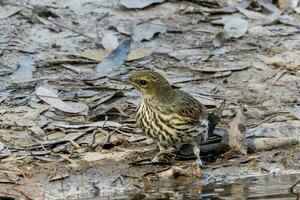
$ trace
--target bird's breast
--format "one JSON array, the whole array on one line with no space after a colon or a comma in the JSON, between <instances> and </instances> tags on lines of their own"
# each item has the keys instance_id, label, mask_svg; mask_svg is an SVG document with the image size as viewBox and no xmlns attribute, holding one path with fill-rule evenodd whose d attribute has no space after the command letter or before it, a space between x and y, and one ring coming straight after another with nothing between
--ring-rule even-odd
<instances>
[{"instance_id":1,"label":"bird's breast","mask_svg":"<svg viewBox=\"0 0 300 200\"><path fill-rule=\"evenodd\" d=\"M202 123L194 123L188 120L184 117L180 116L175 113L170 112L166 112L164 108L154 104L155 105L148 104L142 99L136 111L136 118L137 124L144 132L148 136L159 141L163 145L167 146L171 144L181 144L188 143L193 140L198 139L202 139L206 138L208 128Z\"/></svg>"}]
</instances>

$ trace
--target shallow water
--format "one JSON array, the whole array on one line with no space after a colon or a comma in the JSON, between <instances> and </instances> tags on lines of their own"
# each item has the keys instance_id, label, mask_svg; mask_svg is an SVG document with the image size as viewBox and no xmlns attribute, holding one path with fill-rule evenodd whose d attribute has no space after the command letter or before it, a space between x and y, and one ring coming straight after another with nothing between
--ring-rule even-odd
<instances>
[{"instance_id":1,"label":"shallow water","mask_svg":"<svg viewBox=\"0 0 300 200\"><path fill-rule=\"evenodd\" d=\"M300 183L291 190L291 187L300 180L300 174L295 174L293 175L281 175L279 176L269 175L257 177L253 177L235 181L234 183L224 184L213 183L215 184L201 185L200 180L182 179L175 182L165 182L161 184L157 184L145 190L145 192L135 193L130 193L121 195L117 195L102 197L101 199L176 199L222 199L227 200L250 199L266 199L295 200L300 199Z\"/></svg>"}]
</instances>

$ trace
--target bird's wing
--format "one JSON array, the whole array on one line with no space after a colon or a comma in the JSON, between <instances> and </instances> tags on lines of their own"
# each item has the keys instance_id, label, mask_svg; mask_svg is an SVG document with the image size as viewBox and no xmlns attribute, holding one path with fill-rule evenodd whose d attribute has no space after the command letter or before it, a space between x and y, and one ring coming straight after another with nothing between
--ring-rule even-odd
<instances>
[{"instance_id":1,"label":"bird's wing","mask_svg":"<svg viewBox=\"0 0 300 200\"><path fill-rule=\"evenodd\" d=\"M177 92L181 95L177 95L179 98L174 102L177 102L173 105L172 106L174 110L179 116L183 117L192 122L199 123L199 120L207 117L207 112L206 107L199 102L199 101L194 98L189 94L185 92L178 90Z\"/></svg>"}]
</instances>

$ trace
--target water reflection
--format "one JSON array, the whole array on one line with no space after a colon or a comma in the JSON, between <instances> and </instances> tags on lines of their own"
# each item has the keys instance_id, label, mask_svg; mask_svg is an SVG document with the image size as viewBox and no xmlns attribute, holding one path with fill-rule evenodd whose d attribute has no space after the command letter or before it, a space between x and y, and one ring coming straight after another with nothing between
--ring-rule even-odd
<instances>
[{"instance_id":1,"label":"water reflection","mask_svg":"<svg viewBox=\"0 0 300 200\"><path fill-rule=\"evenodd\" d=\"M223 185L218 183L214 184L203 185L200 180L188 178L180 178L174 181L163 181L151 187L149 186L143 194L144 199L222 199L226 200L245 199L277 199L284 200L299 199L300 193L300 183L291 189L292 186L300 180L300 174L296 174L294 175L286 175L276 176L270 175L239 180L229 184Z\"/></svg>"}]
</instances>

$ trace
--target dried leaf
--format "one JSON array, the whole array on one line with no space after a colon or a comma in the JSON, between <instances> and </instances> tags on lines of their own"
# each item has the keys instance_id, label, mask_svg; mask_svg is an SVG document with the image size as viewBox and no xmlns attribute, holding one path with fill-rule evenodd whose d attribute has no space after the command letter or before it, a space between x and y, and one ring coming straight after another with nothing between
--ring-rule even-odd
<instances>
[{"instance_id":1,"label":"dried leaf","mask_svg":"<svg viewBox=\"0 0 300 200\"><path fill-rule=\"evenodd\" d=\"M214 36L213 41L214 47L221 47L223 43L224 39L224 33L225 32L221 31L219 32Z\"/></svg>"},{"instance_id":2,"label":"dried leaf","mask_svg":"<svg viewBox=\"0 0 300 200\"><path fill-rule=\"evenodd\" d=\"M228 132L228 143L231 149L229 150L232 152L240 153L245 155L247 154L247 150L245 137L246 131L246 127L244 126L245 122L245 117L243 113L243 108L240 108L237 113L235 118L230 122Z\"/></svg>"},{"instance_id":3,"label":"dried leaf","mask_svg":"<svg viewBox=\"0 0 300 200\"><path fill-rule=\"evenodd\" d=\"M133 50L129 53L127 61L131 61L135 60L151 55L153 53L152 50L139 48L140 49L135 49Z\"/></svg>"},{"instance_id":4,"label":"dried leaf","mask_svg":"<svg viewBox=\"0 0 300 200\"><path fill-rule=\"evenodd\" d=\"M99 121L94 123L88 124L73 125L63 124L52 124L55 126L65 128L72 128L77 129L77 128L94 127L119 127L122 125L116 122L110 121Z\"/></svg>"},{"instance_id":5,"label":"dried leaf","mask_svg":"<svg viewBox=\"0 0 300 200\"><path fill-rule=\"evenodd\" d=\"M262 61L269 65L273 65L277 67L284 68L289 70L296 71L296 72L300 70L300 51L296 51L292 52L288 51L286 52L284 52L269 58L264 56L258 56Z\"/></svg>"},{"instance_id":6,"label":"dried leaf","mask_svg":"<svg viewBox=\"0 0 300 200\"><path fill-rule=\"evenodd\" d=\"M96 66L96 77L103 77L111 74L119 69L127 59L130 48L131 41L129 40L125 40L114 50L106 57L105 57L103 61Z\"/></svg>"},{"instance_id":7,"label":"dried leaf","mask_svg":"<svg viewBox=\"0 0 300 200\"><path fill-rule=\"evenodd\" d=\"M112 152L108 153L98 152L87 152L82 155L82 159L89 162L101 160L105 159L119 161L126 159L126 156L129 155L129 152Z\"/></svg>"},{"instance_id":8,"label":"dried leaf","mask_svg":"<svg viewBox=\"0 0 300 200\"><path fill-rule=\"evenodd\" d=\"M192 70L208 73L222 72L231 71L237 71L244 70L250 67L248 66L231 66L229 67L222 67L218 68L208 67L196 68L192 68Z\"/></svg>"},{"instance_id":9,"label":"dried leaf","mask_svg":"<svg viewBox=\"0 0 300 200\"><path fill-rule=\"evenodd\" d=\"M153 4L161 3L167 1L165 0L121 0L120 3L120 4L129 9L139 9L147 7Z\"/></svg>"},{"instance_id":10,"label":"dried leaf","mask_svg":"<svg viewBox=\"0 0 300 200\"><path fill-rule=\"evenodd\" d=\"M269 151L273 149L284 148L286 148L290 146L297 145L299 146L299 137L287 137L285 138L261 138L247 139L248 152L250 153L254 153L260 151Z\"/></svg>"},{"instance_id":11,"label":"dried leaf","mask_svg":"<svg viewBox=\"0 0 300 200\"><path fill-rule=\"evenodd\" d=\"M118 46L119 45L117 36L113 33L105 33L102 39L102 43L103 47L107 50L111 50L109 51L116 49Z\"/></svg>"},{"instance_id":12,"label":"dried leaf","mask_svg":"<svg viewBox=\"0 0 300 200\"><path fill-rule=\"evenodd\" d=\"M185 169L181 167L175 166L173 166L169 169L165 171L158 173L158 176L165 179L170 178L176 178L180 176L189 177L194 177L198 178L201 177L202 173L201 169L200 168L198 165L193 165L189 168Z\"/></svg>"},{"instance_id":13,"label":"dried leaf","mask_svg":"<svg viewBox=\"0 0 300 200\"><path fill-rule=\"evenodd\" d=\"M167 27L163 24L159 22L157 22L151 21L153 22L148 22L142 23L134 27L132 33L132 37L135 42L139 42L145 40L150 40L155 34L160 33L166 33L167 31Z\"/></svg>"},{"instance_id":14,"label":"dried leaf","mask_svg":"<svg viewBox=\"0 0 300 200\"><path fill-rule=\"evenodd\" d=\"M239 7L237 7L238 11L244 15L248 18L251 19L261 19L266 17L266 16L258 12L253 11L249 10Z\"/></svg>"},{"instance_id":15,"label":"dried leaf","mask_svg":"<svg viewBox=\"0 0 300 200\"><path fill-rule=\"evenodd\" d=\"M112 25L118 32L126 35L130 36L132 31L132 26L134 26L130 23L121 23L123 24L118 24Z\"/></svg>"},{"instance_id":16,"label":"dried leaf","mask_svg":"<svg viewBox=\"0 0 300 200\"><path fill-rule=\"evenodd\" d=\"M4 150L5 146L0 140L0 151Z\"/></svg>"},{"instance_id":17,"label":"dried leaf","mask_svg":"<svg viewBox=\"0 0 300 200\"><path fill-rule=\"evenodd\" d=\"M257 26L261 25L262 26L267 25L271 25L277 22L279 17L281 16L281 12L279 9L277 12L273 12L272 14L266 16L260 20L255 21L252 25L253 26Z\"/></svg>"},{"instance_id":18,"label":"dried leaf","mask_svg":"<svg viewBox=\"0 0 300 200\"><path fill-rule=\"evenodd\" d=\"M212 53L214 55L222 55L231 50L227 49L229 48L223 47L217 47L219 48L215 48Z\"/></svg>"},{"instance_id":19,"label":"dried leaf","mask_svg":"<svg viewBox=\"0 0 300 200\"><path fill-rule=\"evenodd\" d=\"M293 115L298 119L300 120L300 106L296 106L294 107L290 109L289 108L289 112Z\"/></svg>"},{"instance_id":20,"label":"dried leaf","mask_svg":"<svg viewBox=\"0 0 300 200\"><path fill-rule=\"evenodd\" d=\"M280 23L285 24L292 26L294 26L300 28L300 18L299 16L295 16L295 17L285 14L285 15L280 16L278 19Z\"/></svg>"},{"instance_id":21,"label":"dried leaf","mask_svg":"<svg viewBox=\"0 0 300 200\"><path fill-rule=\"evenodd\" d=\"M260 26L256 26L249 28L249 30L248 31L250 35L252 35L256 37L259 36L271 36L275 34L267 29L269 28L263 26L259 25Z\"/></svg>"},{"instance_id":22,"label":"dried leaf","mask_svg":"<svg viewBox=\"0 0 300 200\"><path fill-rule=\"evenodd\" d=\"M22 10L22 8L20 8L10 7L9 9L5 7L1 6L0 7L0 19L4 19L7 18L16 14Z\"/></svg>"},{"instance_id":23,"label":"dried leaf","mask_svg":"<svg viewBox=\"0 0 300 200\"><path fill-rule=\"evenodd\" d=\"M80 56L86 58L97 61L100 61L104 59L109 53L109 51L102 49L98 49L100 50L92 51L86 51L80 52ZM154 52L153 51L149 49L137 48L138 49L134 49L130 50L130 52L128 56L127 61L131 61L136 60L150 55Z\"/></svg>"},{"instance_id":24,"label":"dried leaf","mask_svg":"<svg viewBox=\"0 0 300 200\"><path fill-rule=\"evenodd\" d=\"M229 37L238 38L242 37L247 31L248 27L248 21L243 19L238 16L227 16L222 18L224 25L224 30L225 32Z\"/></svg>"},{"instance_id":25,"label":"dried leaf","mask_svg":"<svg viewBox=\"0 0 300 200\"><path fill-rule=\"evenodd\" d=\"M298 120L291 120L289 121L283 122L263 123L258 126L258 127L247 130L247 137L255 137L260 138L264 137L269 138L282 138L295 137L299 137L300 135L300 121ZM295 115L298 112L296 111Z\"/></svg>"},{"instance_id":26,"label":"dried leaf","mask_svg":"<svg viewBox=\"0 0 300 200\"><path fill-rule=\"evenodd\" d=\"M71 113L78 113L82 112L82 110L74 107L58 98L57 94L52 91L46 87L40 86L36 91L37 96L44 101L54 107L64 112Z\"/></svg>"},{"instance_id":27,"label":"dried leaf","mask_svg":"<svg viewBox=\"0 0 300 200\"><path fill-rule=\"evenodd\" d=\"M109 51L108 50L100 49L99 50L87 51L83 51L79 53L80 56L86 58L97 61L102 61L109 53Z\"/></svg>"},{"instance_id":28,"label":"dried leaf","mask_svg":"<svg viewBox=\"0 0 300 200\"><path fill-rule=\"evenodd\" d=\"M56 175L49 178L50 183L51 182L59 180L65 179L69 177L69 174L64 173L62 174Z\"/></svg>"},{"instance_id":29,"label":"dried leaf","mask_svg":"<svg viewBox=\"0 0 300 200\"><path fill-rule=\"evenodd\" d=\"M34 66L36 62L36 61L33 57L27 56L23 56L17 59L19 67L9 78L15 82L23 82L31 80L33 76L32 74L33 68L34 70Z\"/></svg>"}]
</instances>

